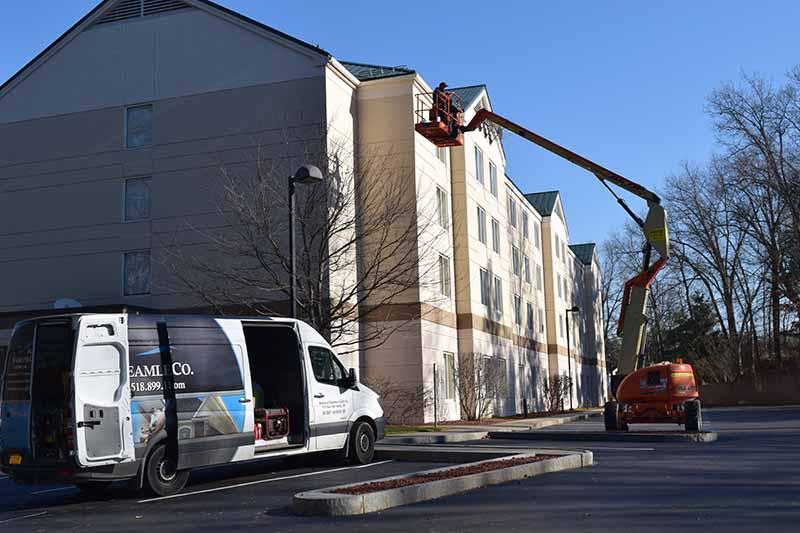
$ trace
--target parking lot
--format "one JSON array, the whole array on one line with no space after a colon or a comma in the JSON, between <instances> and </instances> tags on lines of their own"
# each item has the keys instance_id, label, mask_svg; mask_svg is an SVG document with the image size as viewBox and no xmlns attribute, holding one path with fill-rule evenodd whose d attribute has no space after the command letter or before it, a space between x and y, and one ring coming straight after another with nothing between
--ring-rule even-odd
<instances>
[{"instance_id":1,"label":"parking lot","mask_svg":"<svg viewBox=\"0 0 800 533\"><path fill-rule=\"evenodd\" d=\"M381 460L365 467L336 466L322 459L313 462L287 461L212 469L196 473L187 488L176 497L151 499L116 489L104 500L89 500L72 487L20 487L0 478L0 529L11 531L94 530L139 530L164 531L262 527L284 531L360 530L421 531L468 530L529 531L665 531L701 528L705 531L795 531L800 511L800 407L708 409L705 422L720 433L716 443L667 443L478 441L467 446L580 448L594 451L595 467L556 473L356 518L309 518L293 516L289 507L292 495L300 491L431 468L439 464ZM598 429L602 422L597 418L556 428L579 431Z\"/></svg>"}]
</instances>

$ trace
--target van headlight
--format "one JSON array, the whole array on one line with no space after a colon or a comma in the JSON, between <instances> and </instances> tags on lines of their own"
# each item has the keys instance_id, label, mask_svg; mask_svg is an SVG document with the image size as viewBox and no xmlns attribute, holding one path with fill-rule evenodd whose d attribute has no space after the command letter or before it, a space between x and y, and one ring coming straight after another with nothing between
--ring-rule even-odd
<instances>
[{"instance_id":1,"label":"van headlight","mask_svg":"<svg viewBox=\"0 0 800 533\"><path fill-rule=\"evenodd\" d=\"M382 411L385 411L384 403L382 398L379 394L376 399L377 399L377 403L378 403Z\"/></svg>"}]
</instances>

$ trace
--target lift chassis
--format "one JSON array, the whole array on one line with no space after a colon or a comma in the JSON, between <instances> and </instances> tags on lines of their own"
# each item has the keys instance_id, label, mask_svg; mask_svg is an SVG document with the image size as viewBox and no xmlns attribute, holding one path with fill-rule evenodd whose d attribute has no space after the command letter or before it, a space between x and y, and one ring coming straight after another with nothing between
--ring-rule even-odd
<instances>
[{"instance_id":1,"label":"lift chassis","mask_svg":"<svg viewBox=\"0 0 800 533\"><path fill-rule=\"evenodd\" d=\"M627 431L630 423L672 423L685 426L687 431L699 431L702 426L699 396L692 367L679 359L642 368L647 324L647 307L650 285L670 257L670 247L667 215L659 196L645 187L618 174L486 108L478 110L467 124L463 124L463 113L456 93L438 91L417 95L417 119L415 130L439 147L460 146L464 141L464 134L481 129L493 139L497 128L505 129L551 152L592 173L611 193L620 205L642 230L645 239L642 270L625 284L617 332L623 339L617 371L611 378L611 389L614 399L606 403L604 411L605 428L610 431ZM649 210L643 221L609 185L613 185L645 200ZM653 249L658 253L658 259L652 260Z\"/></svg>"}]
</instances>

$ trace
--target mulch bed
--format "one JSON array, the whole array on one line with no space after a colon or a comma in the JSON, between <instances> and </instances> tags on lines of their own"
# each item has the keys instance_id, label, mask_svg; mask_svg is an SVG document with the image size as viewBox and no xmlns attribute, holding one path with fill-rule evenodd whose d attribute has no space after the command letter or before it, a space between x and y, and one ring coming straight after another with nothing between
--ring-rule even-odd
<instances>
[{"instance_id":1,"label":"mulch bed","mask_svg":"<svg viewBox=\"0 0 800 533\"><path fill-rule=\"evenodd\" d=\"M414 485L435 481L497 470L505 468L538 462L549 459L560 457L556 455L535 455L537 456L502 459L495 461L459 467L437 472L415 475L403 478L371 482L337 489L331 492L339 494L358 495Z\"/></svg>"}]
</instances>

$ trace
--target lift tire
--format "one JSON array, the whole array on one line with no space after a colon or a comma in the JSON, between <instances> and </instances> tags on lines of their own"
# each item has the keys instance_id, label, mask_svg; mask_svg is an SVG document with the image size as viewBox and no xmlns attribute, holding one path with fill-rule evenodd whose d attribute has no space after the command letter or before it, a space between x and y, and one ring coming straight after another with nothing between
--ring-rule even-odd
<instances>
[{"instance_id":1,"label":"lift tire","mask_svg":"<svg viewBox=\"0 0 800 533\"><path fill-rule=\"evenodd\" d=\"M370 424L364 421L360 421L355 424L350 433L350 442L348 459L351 464L360 465L364 465L370 463L374 457L375 449L375 433Z\"/></svg>"},{"instance_id":2,"label":"lift tire","mask_svg":"<svg viewBox=\"0 0 800 533\"><path fill-rule=\"evenodd\" d=\"M684 408L686 417L685 428L687 432L697 432L702 431L702 419L701 404L699 400L695 399L696 400L690 400L684 403Z\"/></svg>"},{"instance_id":3,"label":"lift tire","mask_svg":"<svg viewBox=\"0 0 800 533\"><path fill-rule=\"evenodd\" d=\"M189 470L177 471L169 465L169 461L166 457L166 445L160 444L155 447L150 454L146 462L144 480L147 487L151 492L158 496L169 496L177 493L184 488L189 476Z\"/></svg>"},{"instance_id":4,"label":"lift tire","mask_svg":"<svg viewBox=\"0 0 800 533\"><path fill-rule=\"evenodd\" d=\"M614 401L610 401L605 404L604 411L604 422L606 431L618 431L617 423L617 419L618 403Z\"/></svg>"}]
</instances>

